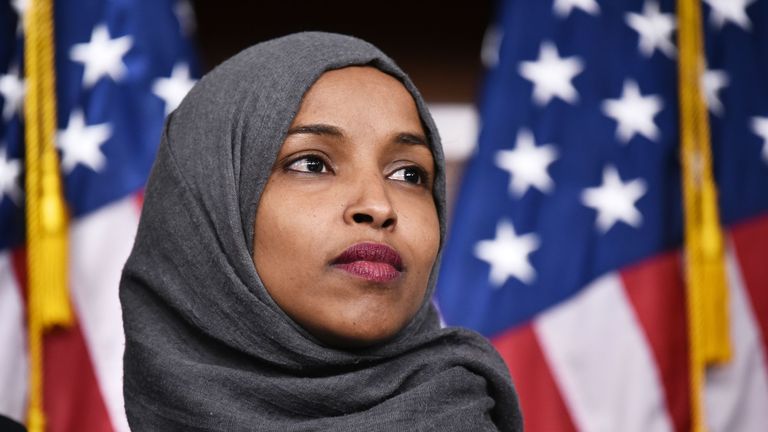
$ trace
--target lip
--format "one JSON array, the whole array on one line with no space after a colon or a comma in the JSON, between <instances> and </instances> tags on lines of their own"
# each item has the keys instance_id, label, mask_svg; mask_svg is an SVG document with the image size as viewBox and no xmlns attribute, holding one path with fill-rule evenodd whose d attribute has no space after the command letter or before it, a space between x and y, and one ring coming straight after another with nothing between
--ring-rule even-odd
<instances>
[{"instance_id":1,"label":"lip","mask_svg":"<svg viewBox=\"0 0 768 432\"><path fill-rule=\"evenodd\" d=\"M363 242L351 246L345 250L330 263L333 267L344 271L354 276L373 282L388 282L398 278L402 273L403 269L402 260L398 252L391 247L384 244L378 243Z\"/></svg>"}]
</instances>

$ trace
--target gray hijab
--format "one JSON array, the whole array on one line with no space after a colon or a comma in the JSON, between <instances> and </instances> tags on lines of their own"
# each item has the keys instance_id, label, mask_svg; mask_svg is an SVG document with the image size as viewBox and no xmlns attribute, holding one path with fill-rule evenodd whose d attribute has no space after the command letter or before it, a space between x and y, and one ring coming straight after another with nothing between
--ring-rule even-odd
<instances>
[{"instance_id":1,"label":"gray hijab","mask_svg":"<svg viewBox=\"0 0 768 432\"><path fill-rule=\"evenodd\" d=\"M124 358L124 393L129 424L133 430L395 431L400 430L464 431L469 430L519 431L523 428L517 399L504 363L489 344L479 335L463 329L441 329L431 298L438 269L433 269L425 302L408 326L387 343L353 352L324 346L289 318L270 297L259 278L252 261L254 219L259 200L287 130L308 88L326 71L353 65L370 65L399 79L415 99L437 166L434 194L443 238L445 233L444 162L438 134L424 102L408 77L387 57L371 44L351 37L324 33L299 33L256 45L227 60L200 80L177 110L168 118L148 185L135 245L123 272L120 288L126 343Z\"/></svg>"}]
</instances>

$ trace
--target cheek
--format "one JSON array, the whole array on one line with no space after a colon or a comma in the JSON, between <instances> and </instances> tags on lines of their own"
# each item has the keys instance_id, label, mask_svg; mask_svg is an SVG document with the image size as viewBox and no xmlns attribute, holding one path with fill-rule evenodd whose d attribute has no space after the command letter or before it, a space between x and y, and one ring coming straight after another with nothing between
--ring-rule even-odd
<instances>
[{"instance_id":1,"label":"cheek","mask_svg":"<svg viewBox=\"0 0 768 432\"><path fill-rule=\"evenodd\" d=\"M301 276L301 269L307 268L296 263L311 261L312 257L309 253L318 240L312 237L318 233L314 228L316 215L311 208L305 208L302 204L302 200L286 199L286 194L267 188L263 195L255 218L254 235L254 264L268 291L276 298L280 295L273 290L290 290Z\"/></svg>"},{"instance_id":2,"label":"cheek","mask_svg":"<svg viewBox=\"0 0 768 432\"><path fill-rule=\"evenodd\" d=\"M318 223L306 223L306 220L313 220L309 217L302 221L297 220L294 213L292 220L281 219L270 225L265 225L256 230L256 246L254 250L254 256L263 258L265 271L273 271L268 265L275 265L274 269L287 273L281 277L290 280L295 279L306 272L306 270L320 261L320 257L317 253L319 246L323 244L322 231L317 229ZM258 258L256 259L257 270L261 275Z\"/></svg>"},{"instance_id":3,"label":"cheek","mask_svg":"<svg viewBox=\"0 0 768 432\"><path fill-rule=\"evenodd\" d=\"M411 206L412 210L403 216L403 225L407 225L408 237L412 239L411 243L414 256L421 264L426 266L426 273L428 275L435 260L440 243L439 222L435 205L431 203L420 203L416 206Z\"/></svg>"}]
</instances>

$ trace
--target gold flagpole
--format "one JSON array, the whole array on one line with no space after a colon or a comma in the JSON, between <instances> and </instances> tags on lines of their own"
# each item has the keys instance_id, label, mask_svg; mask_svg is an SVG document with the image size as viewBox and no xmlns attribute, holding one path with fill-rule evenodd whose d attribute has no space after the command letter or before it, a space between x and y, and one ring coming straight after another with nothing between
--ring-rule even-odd
<instances>
[{"instance_id":1,"label":"gold flagpole","mask_svg":"<svg viewBox=\"0 0 768 432\"><path fill-rule=\"evenodd\" d=\"M24 16L25 37L24 54L25 74L27 90L24 109L25 117L25 165L26 231L28 278L28 302L29 374L28 431L33 432L43 432L46 428L43 407L43 336L46 329L55 326L67 326L72 324L73 318L67 291L67 216L62 190L58 158L54 144L56 129L56 103L52 0L32 0Z\"/></svg>"},{"instance_id":2,"label":"gold flagpole","mask_svg":"<svg viewBox=\"0 0 768 432\"><path fill-rule=\"evenodd\" d=\"M680 125L681 144L680 149L685 220L685 268L690 349L690 383L692 414L692 431L706 431L702 396L707 366L728 361L731 355L728 319L728 294L726 282L724 260L724 242L719 220L716 186L713 179L708 114L701 86L704 69L704 55L701 22L701 5L699 0L677 0L678 16Z\"/></svg>"}]
</instances>

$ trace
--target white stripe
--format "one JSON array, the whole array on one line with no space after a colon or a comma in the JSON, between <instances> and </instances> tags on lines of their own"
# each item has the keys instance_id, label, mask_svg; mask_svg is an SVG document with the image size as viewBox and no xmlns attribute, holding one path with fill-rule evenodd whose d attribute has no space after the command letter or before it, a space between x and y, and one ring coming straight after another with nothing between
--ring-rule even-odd
<instances>
[{"instance_id":1,"label":"white stripe","mask_svg":"<svg viewBox=\"0 0 768 432\"><path fill-rule=\"evenodd\" d=\"M478 137L479 125L479 117L476 109L473 104L459 103L433 103L429 105L430 113L438 129L445 157L449 161L462 161L468 158L475 150Z\"/></svg>"},{"instance_id":2,"label":"white stripe","mask_svg":"<svg viewBox=\"0 0 768 432\"><path fill-rule=\"evenodd\" d=\"M575 297L543 314L535 321L534 328L553 375L577 429L581 431L598 432L673 431L672 422L667 410L662 385L649 347L618 275L613 273L594 281Z\"/></svg>"},{"instance_id":3,"label":"white stripe","mask_svg":"<svg viewBox=\"0 0 768 432\"><path fill-rule=\"evenodd\" d=\"M125 416L122 389L122 356L124 348L124 337L118 293L118 287L122 268L132 247L138 222L139 211L134 198L128 197L77 221L71 228L71 266L70 270L72 295L100 389L109 414L116 431L129 431Z\"/></svg>"},{"instance_id":4,"label":"white stripe","mask_svg":"<svg viewBox=\"0 0 768 432\"><path fill-rule=\"evenodd\" d=\"M0 414L6 416L23 423L26 416L26 402L28 386L28 367L26 335L26 327L24 323L23 304L11 262L11 258L9 252L1 252L0 257L0 348L0 402Z\"/></svg>"},{"instance_id":5,"label":"white stripe","mask_svg":"<svg viewBox=\"0 0 768 432\"><path fill-rule=\"evenodd\" d=\"M766 359L759 329L756 322L753 310L750 306L740 268L730 247L727 256L728 280L730 289L729 308L731 326L730 331L733 353L732 362L722 367L708 371L705 395L707 422L712 432L740 432L765 431L768 427L768 374L766 370Z\"/></svg>"}]
</instances>

